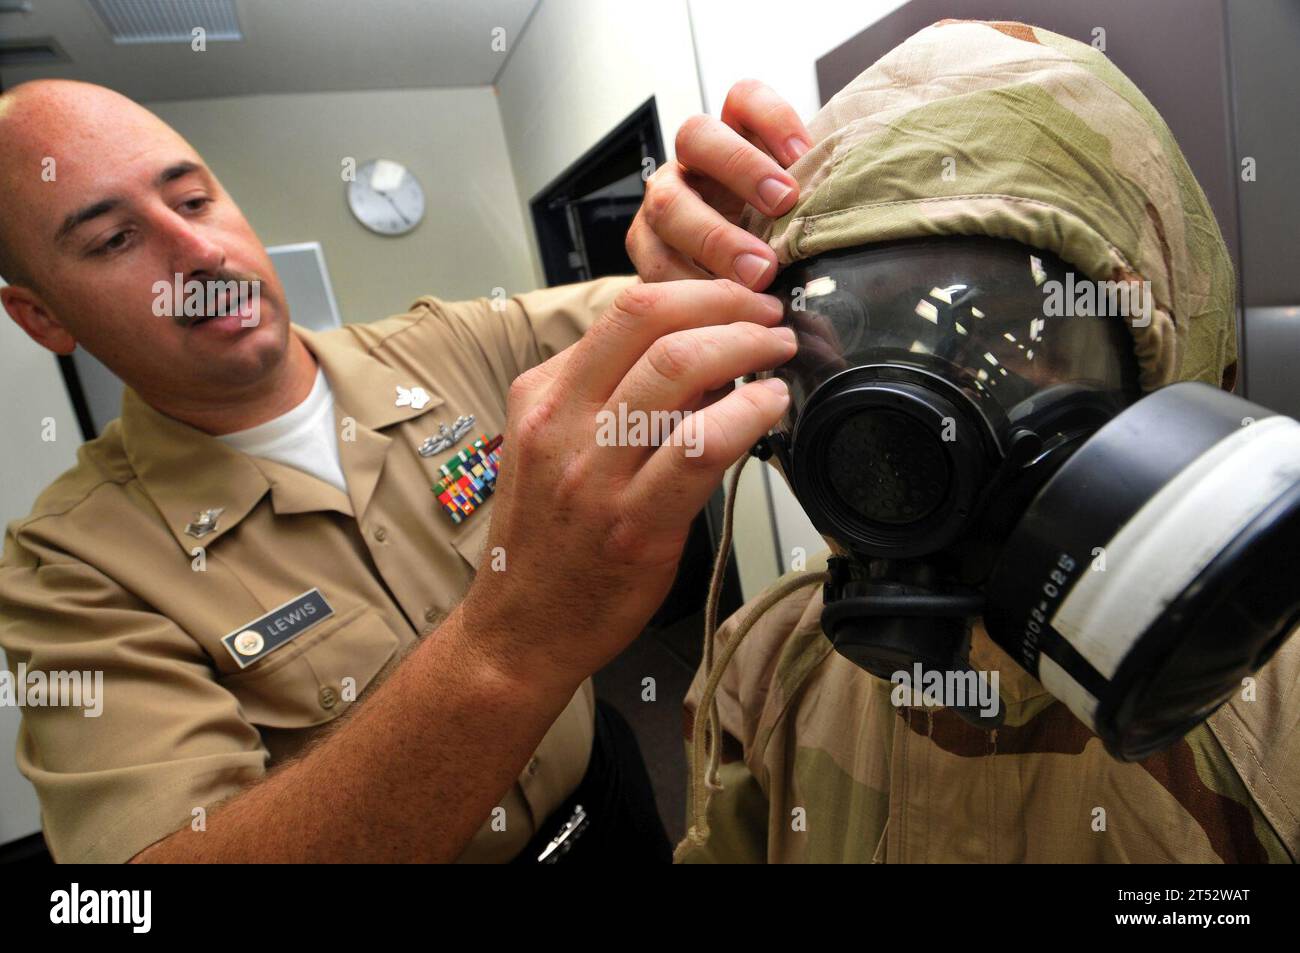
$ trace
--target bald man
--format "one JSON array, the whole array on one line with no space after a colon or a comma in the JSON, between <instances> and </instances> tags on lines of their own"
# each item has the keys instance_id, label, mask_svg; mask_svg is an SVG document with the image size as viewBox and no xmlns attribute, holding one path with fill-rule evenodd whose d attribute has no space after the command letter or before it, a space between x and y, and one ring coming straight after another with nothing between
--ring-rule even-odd
<instances>
[{"instance_id":1,"label":"bald man","mask_svg":"<svg viewBox=\"0 0 1300 953\"><path fill-rule=\"evenodd\" d=\"M667 859L667 845L627 726L596 707L588 677L635 637L669 589L690 523L733 462L780 418L788 399L781 384L729 385L736 377L781 364L794 350L775 300L729 280L684 280L649 287L621 277L520 295L501 305L421 298L404 314L319 335L291 325L283 289L258 237L195 149L149 111L101 86L40 80L0 95L0 276L0 302L34 341L59 355L83 345L127 383L121 414L8 531L0 571L0 641L17 687L39 674L103 680L94 709L56 697L24 708L17 761L40 795L45 836L56 860L446 860ZM614 411L681 414L681 440L597 442L597 420ZM759 120L755 140L786 143L793 113ZM721 140L701 150L720 168L736 143ZM745 141L753 161L776 163ZM749 269L752 287L772 278Z\"/></svg>"}]
</instances>

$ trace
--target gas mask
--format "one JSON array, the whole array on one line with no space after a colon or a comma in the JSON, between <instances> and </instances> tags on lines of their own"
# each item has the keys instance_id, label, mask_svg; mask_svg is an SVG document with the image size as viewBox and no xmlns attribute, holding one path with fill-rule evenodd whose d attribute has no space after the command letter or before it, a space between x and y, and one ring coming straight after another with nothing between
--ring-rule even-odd
<instances>
[{"instance_id":1,"label":"gas mask","mask_svg":"<svg viewBox=\"0 0 1300 953\"><path fill-rule=\"evenodd\" d=\"M786 304L785 323L797 332L797 356L771 373L789 384L788 413L758 451L772 454L817 530L836 544L824 593L823 630L839 653L880 678L917 670L967 674L972 622L982 617L989 636L1100 737L1113 757L1136 761L1171 744L1211 714L1267 660L1300 620L1300 589L1291 577L1300 555L1300 423L1205 384L1186 382L1142 394L1129 324L1149 320L1152 303L1141 284L1087 283L1050 253L988 238L945 237L880 244L831 252L788 265L771 290ZM954 705L965 718L988 727L1000 720Z\"/></svg>"}]
</instances>

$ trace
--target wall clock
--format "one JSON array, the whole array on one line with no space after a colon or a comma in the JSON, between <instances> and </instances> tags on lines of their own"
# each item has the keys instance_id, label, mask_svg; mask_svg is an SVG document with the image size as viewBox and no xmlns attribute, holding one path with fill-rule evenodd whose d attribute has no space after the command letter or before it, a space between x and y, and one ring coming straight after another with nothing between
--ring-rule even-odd
<instances>
[{"instance_id":1,"label":"wall clock","mask_svg":"<svg viewBox=\"0 0 1300 953\"><path fill-rule=\"evenodd\" d=\"M395 236L407 233L416 227L424 216L425 199L422 187L413 174L400 163L385 159L376 159L365 162L358 168L355 180L347 183L347 199L350 210L361 224L377 234Z\"/></svg>"}]
</instances>

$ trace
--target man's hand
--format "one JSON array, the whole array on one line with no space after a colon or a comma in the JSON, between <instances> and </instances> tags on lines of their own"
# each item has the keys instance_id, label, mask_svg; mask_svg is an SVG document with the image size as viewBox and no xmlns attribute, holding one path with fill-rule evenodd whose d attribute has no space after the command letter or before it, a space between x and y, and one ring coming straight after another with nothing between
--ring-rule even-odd
<instances>
[{"instance_id":1,"label":"man's hand","mask_svg":"<svg viewBox=\"0 0 1300 953\"><path fill-rule=\"evenodd\" d=\"M724 472L778 421L789 401L783 382L762 380L731 390L733 379L782 364L795 353L793 332L776 326L782 314L778 300L724 280L688 280L627 287L578 344L520 376L511 387L501 470L483 562L461 609L474 626L510 639L479 642L491 664L513 682L565 694L611 659L637 636L671 587L691 521L721 482ZM661 446L638 444L632 427L610 446L610 421L657 421L677 411L684 417ZM504 570L492 570L493 552L504 553Z\"/></svg>"},{"instance_id":2,"label":"man's hand","mask_svg":"<svg viewBox=\"0 0 1300 953\"><path fill-rule=\"evenodd\" d=\"M798 197L798 182L784 170L809 149L812 139L792 107L768 87L751 79L734 84L725 101L720 121L700 114L685 121L676 136L676 160L666 163L647 181L644 202L627 234L626 249L644 282L715 276L729 278L758 291L769 286L776 273L776 258L771 248L736 224L746 203L767 215L778 216L790 211Z\"/></svg>"}]
</instances>

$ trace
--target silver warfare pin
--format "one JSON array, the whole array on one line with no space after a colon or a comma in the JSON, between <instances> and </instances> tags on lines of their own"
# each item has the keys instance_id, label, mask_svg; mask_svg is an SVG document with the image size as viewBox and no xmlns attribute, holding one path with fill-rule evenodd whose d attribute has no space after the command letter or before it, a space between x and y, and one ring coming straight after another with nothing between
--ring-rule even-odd
<instances>
[{"instance_id":1,"label":"silver warfare pin","mask_svg":"<svg viewBox=\"0 0 1300 953\"><path fill-rule=\"evenodd\" d=\"M475 423L475 416L471 414L458 416L450 428L444 423L439 424L438 433L425 439L417 450L421 456L428 457L447 449L459 441L468 433Z\"/></svg>"}]
</instances>

